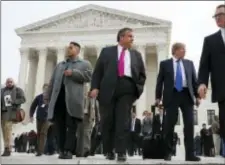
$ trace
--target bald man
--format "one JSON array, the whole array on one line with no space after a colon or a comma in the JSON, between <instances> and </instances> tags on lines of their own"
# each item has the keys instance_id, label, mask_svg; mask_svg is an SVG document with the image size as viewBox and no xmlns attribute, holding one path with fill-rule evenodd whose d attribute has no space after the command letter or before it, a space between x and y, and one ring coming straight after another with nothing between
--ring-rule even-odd
<instances>
[{"instance_id":1,"label":"bald man","mask_svg":"<svg viewBox=\"0 0 225 165\"><path fill-rule=\"evenodd\" d=\"M4 154L3 152L2 156L10 156L11 154L11 143L12 129L13 119L15 119L17 110L20 109L21 105L21 104L25 103L26 100L25 97L23 90L20 88L15 86L14 80L12 78L8 78L6 81L6 86L3 88L1 88L1 124L3 136L4 144Z\"/></svg>"}]
</instances>

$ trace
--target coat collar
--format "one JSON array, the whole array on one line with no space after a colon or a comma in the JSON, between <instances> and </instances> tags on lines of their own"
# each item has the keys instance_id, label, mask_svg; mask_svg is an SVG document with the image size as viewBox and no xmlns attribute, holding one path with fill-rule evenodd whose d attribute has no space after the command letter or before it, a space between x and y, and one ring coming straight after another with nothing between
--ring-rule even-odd
<instances>
[{"instance_id":1,"label":"coat collar","mask_svg":"<svg viewBox=\"0 0 225 165\"><path fill-rule=\"evenodd\" d=\"M65 62L63 63L70 62L74 63L82 60L81 59L79 56L77 56L73 59L67 57L63 62Z\"/></svg>"}]
</instances>

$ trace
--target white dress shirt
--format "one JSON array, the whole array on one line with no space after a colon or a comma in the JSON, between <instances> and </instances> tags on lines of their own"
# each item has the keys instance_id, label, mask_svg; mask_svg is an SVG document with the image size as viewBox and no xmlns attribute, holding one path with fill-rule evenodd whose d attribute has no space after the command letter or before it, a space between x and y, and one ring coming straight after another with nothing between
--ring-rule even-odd
<instances>
[{"instance_id":1,"label":"white dress shirt","mask_svg":"<svg viewBox=\"0 0 225 165\"><path fill-rule=\"evenodd\" d=\"M134 132L135 130L135 126L136 118L132 118L132 120L131 131Z\"/></svg>"},{"instance_id":2,"label":"white dress shirt","mask_svg":"<svg viewBox=\"0 0 225 165\"><path fill-rule=\"evenodd\" d=\"M160 126L160 130L162 130L163 122L163 115L159 115L161 127Z\"/></svg>"},{"instance_id":3,"label":"white dress shirt","mask_svg":"<svg viewBox=\"0 0 225 165\"><path fill-rule=\"evenodd\" d=\"M180 61L181 69L182 76L183 82L182 80L183 87L187 87L187 84L185 71L184 66L182 60ZM179 60L174 57L172 57L173 61L174 76L174 83L176 79L177 64L177 60Z\"/></svg>"},{"instance_id":4,"label":"white dress shirt","mask_svg":"<svg viewBox=\"0 0 225 165\"><path fill-rule=\"evenodd\" d=\"M126 51L125 49L124 64L124 68L125 66L124 70L124 74L125 76L132 77L131 68L131 62L130 53L128 49ZM123 47L119 45L118 45L117 49L118 47L118 61L120 59L121 51L122 53Z\"/></svg>"},{"instance_id":5,"label":"white dress shirt","mask_svg":"<svg viewBox=\"0 0 225 165\"><path fill-rule=\"evenodd\" d=\"M224 42L225 45L225 28L221 28L221 32L222 38Z\"/></svg>"},{"instance_id":6,"label":"white dress shirt","mask_svg":"<svg viewBox=\"0 0 225 165\"><path fill-rule=\"evenodd\" d=\"M159 115L160 119L160 124L164 123L163 122L163 115Z\"/></svg>"}]
</instances>

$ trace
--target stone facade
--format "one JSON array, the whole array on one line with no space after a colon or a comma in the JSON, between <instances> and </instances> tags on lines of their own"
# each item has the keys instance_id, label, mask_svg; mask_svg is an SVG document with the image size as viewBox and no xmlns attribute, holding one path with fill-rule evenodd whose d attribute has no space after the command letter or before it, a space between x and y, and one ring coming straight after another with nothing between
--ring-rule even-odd
<instances>
[{"instance_id":1,"label":"stone facade","mask_svg":"<svg viewBox=\"0 0 225 165\"><path fill-rule=\"evenodd\" d=\"M169 58L169 49L171 33L171 22L154 18L104 7L93 5L87 5L77 9L25 26L15 30L17 34L21 39L21 46L20 50L21 54L21 59L18 83L19 86L24 89L27 97L27 102L24 106L24 109L28 111L31 103L34 97L41 92L42 86L45 83L49 82L53 70L56 64L64 59L66 51L66 47L70 41L76 41L82 45L80 56L91 61L93 67L103 47L116 44L116 34L121 27L130 27L134 29L135 39L135 48L140 51L146 67L147 79L144 91L140 99L135 104L138 117L141 117L144 110L149 110L155 100L154 96L156 79L159 63L163 60ZM181 132L181 126L176 127L180 135ZM26 130L30 130L34 126L27 126ZM28 123L28 114L24 123ZM205 120L204 114L199 116L204 117L200 120ZM203 113L200 109L199 113Z\"/></svg>"}]
</instances>

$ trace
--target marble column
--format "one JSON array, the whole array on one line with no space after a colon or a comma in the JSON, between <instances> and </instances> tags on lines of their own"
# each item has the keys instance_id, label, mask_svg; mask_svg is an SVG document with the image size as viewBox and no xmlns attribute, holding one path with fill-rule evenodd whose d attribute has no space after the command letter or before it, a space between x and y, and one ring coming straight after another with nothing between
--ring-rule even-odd
<instances>
[{"instance_id":1,"label":"marble column","mask_svg":"<svg viewBox=\"0 0 225 165\"><path fill-rule=\"evenodd\" d=\"M146 93L147 89L146 91L146 84L144 87L144 90L142 94L138 100L137 99L136 105L137 117L141 118L143 111L145 111L147 109L146 104L147 99L146 96L147 96ZM146 53L145 48L147 48L143 45L138 45L137 48L137 50L141 53L144 64L146 67Z\"/></svg>"},{"instance_id":2,"label":"marble column","mask_svg":"<svg viewBox=\"0 0 225 165\"><path fill-rule=\"evenodd\" d=\"M65 54L66 48L62 47L60 48L58 48L57 51L57 65L60 61L61 63L65 58L65 56L66 52Z\"/></svg>"},{"instance_id":3,"label":"marble column","mask_svg":"<svg viewBox=\"0 0 225 165\"><path fill-rule=\"evenodd\" d=\"M37 95L41 93L42 92L42 88L45 81L44 82L45 78L45 73L46 65L47 55L48 51L47 48L42 48L37 51L39 52L38 55L39 56L37 68L36 78L35 91L35 95Z\"/></svg>"},{"instance_id":4,"label":"marble column","mask_svg":"<svg viewBox=\"0 0 225 165\"><path fill-rule=\"evenodd\" d=\"M20 48L20 52L21 58L20 67L18 81L18 86L24 90L27 90L25 89L26 85L26 82L28 65L29 61L28 62L29 58L29 49L25 48Z\"/></svg>"},{"instance_id":5,"label":"marble column","mask_svg":"<svg viewBox=\"0 0 225 165\"><path fill-rule=\"evenodd\" d=\"M159 66L161 61L167 59L169 56L169 51L168 53L169 50L167 45L165 44L160 44L162 45L157 45L156 49L157 51L157 64L158 68L157 71L159 71Z\"/></svg>"},{"instance_id":6,"label":"marble column","mask_svg":"<svg viewBox=\"0 0 225 165\"><path fill-rule=\"evenodd\" d=\"M34 87L33 87L36 81L37 65L37 59L33 58L29 60L29 67L28 78L27 89L28 89L27 93L27 97L30 97L28 98L32 99L36 96L34 96L35 92L34 94L35 90Z\"/></svg>"},{"instance_id":7,"label":"marble column","mask_svg":"<svg viewBox=\"0 0 225 165\"><path fill-rule=\"evenodd\" d=\"M28 124L29 122L29 112L30 106L35 96L35 90L34 85L36 81L36 77L37 63L37 59L33 58L30 58L29 61L29 66L28 77L28 81L26 85L26 103L22 105L23 109L27 111L26 112L25 118L23 122L23 123Z\"/></svg>"}]
</instances>

